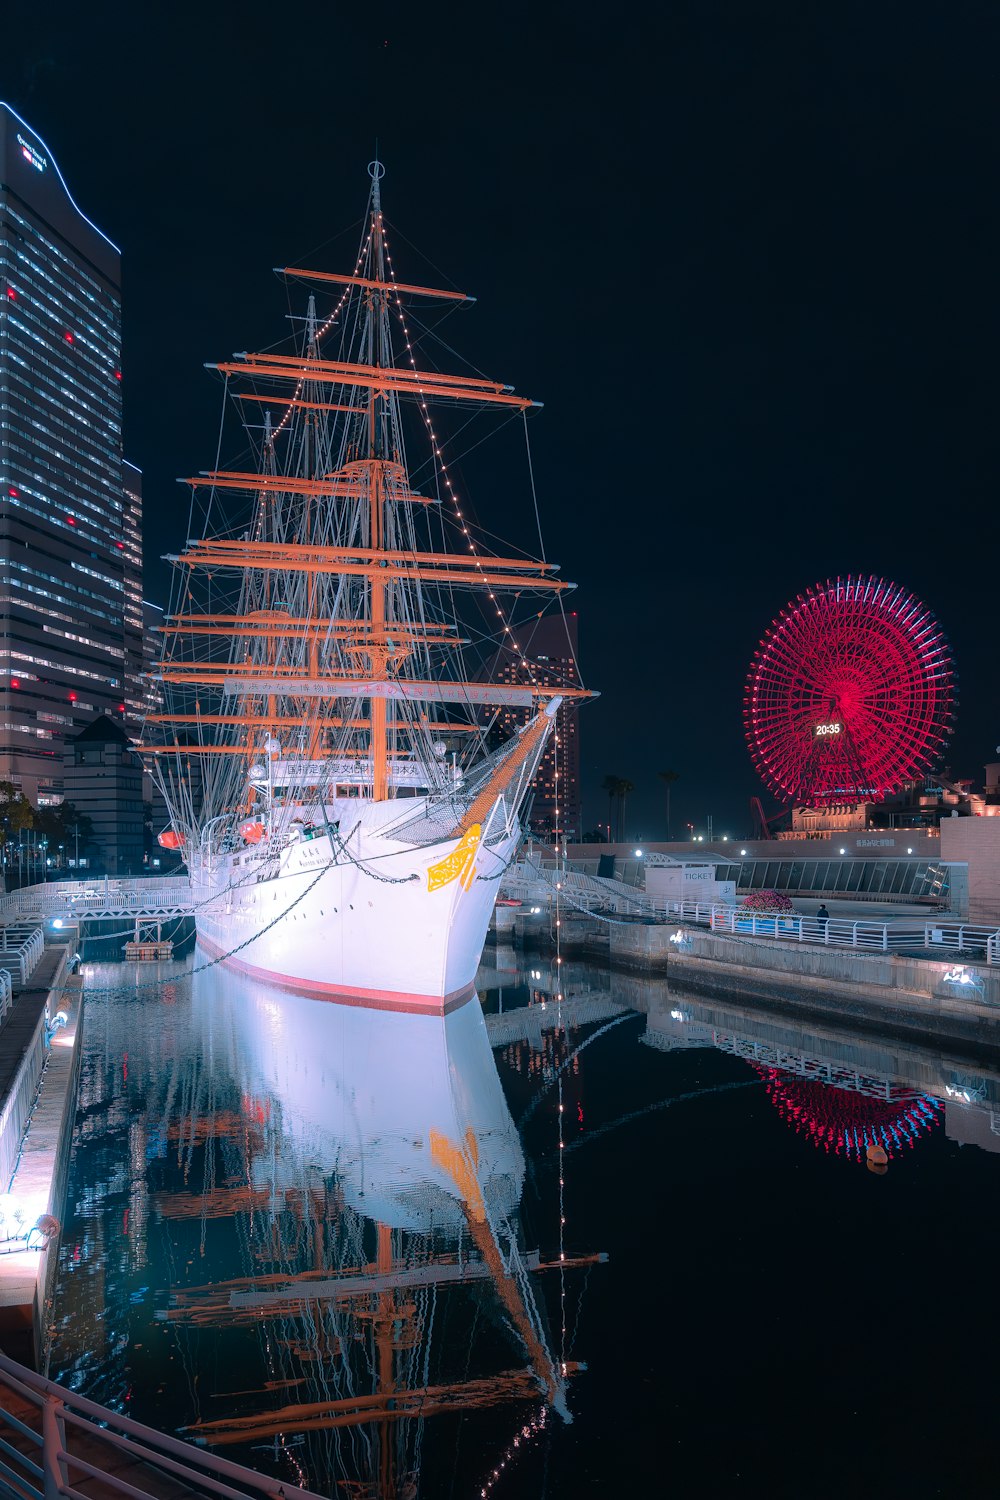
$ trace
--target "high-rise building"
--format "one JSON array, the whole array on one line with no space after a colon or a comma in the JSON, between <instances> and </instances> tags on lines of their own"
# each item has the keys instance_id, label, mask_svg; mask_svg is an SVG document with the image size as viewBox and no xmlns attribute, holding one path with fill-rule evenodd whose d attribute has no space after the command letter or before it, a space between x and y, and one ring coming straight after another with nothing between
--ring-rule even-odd
<instances>
[{"instance_id":1,"label":"high-rise building","mask_svg":"<svg viewBox=\"0 0 1000 1500\"><path fill-rule=\"evenodd\" d=\"M138 471L123 465L122 440L120 253L76 205L48 146L13 110L0 102L0 778L13 781L33 802L58 802L62 788L62 742L101 713L136 725L141 716L141 487Z\"/></svg>"},{"instance_id":2,"label":"high-rise building","mask_svg":"<svg viewBox=\"0 0 1000 1500\"><path fill-rule=\"evenodd\" d=\"M153 668L160 660L163 648L161 631L164 615L162 607L144 599L142 605L143 639L143 671L145 675L141 684L141 708L143 720L148 714L163 713L165 706L165 696L162 684L153 674Z\"/></svg>"},{"instance_id":3,"label":"high-rise building","mask_svg":"<svg viewBox=\"0 0 1000 1500\"><path fill-rule=\"evenodd\" d=\"M155 665L159 662L162 652L162 636L161 631L164 612L160 606L144 600L142 607L144 630L144 678L142 684L143 717L164 712L165 698L162 683L151 674ZM156 843L157 835L169 827L170 819L165 800L158 782L151 774L147 763L143 779L143 797L150 826L151 846L147 851L147 864L153 871L170 869L181 863L181 853L164 848Z\"/></svg>"},{"instance_id":4,"label":"high-rise building","mask_svg":"<svg viewBox=\"0 0 1000 1500\"><path fill-rule=\"evenodd\" d=\"M125 689L123 695L123 712L126 728L136 731L140 729L146 713L144 673L147 667L145 617L142 595L142 471L126 460L123 464L123 486L124 500L123 523L124 594L123 641L125 656Z\"/></svg>"},{"instance_id":5,"label":"high-rise building","mask_svg":"<svg viewBox=\"0 0 1000 1500\"><path fill-rule=\"evenodd\" d=\"M550 735L534 780L530 819L531 830L542 837L578 842L582 836L582 816L580 786L580 759L576 703L571 701L563 705L557 713L555 734ZM517 632L519 652L504 649L490 667L493 680L550 687L581 687L577 656L577 614L545 616ZM510 708L500 710L491 735L496 744L510 738L529 716L529 710ZM529 665L521 665L521 652Z\"/></svg>"}]
</instances>

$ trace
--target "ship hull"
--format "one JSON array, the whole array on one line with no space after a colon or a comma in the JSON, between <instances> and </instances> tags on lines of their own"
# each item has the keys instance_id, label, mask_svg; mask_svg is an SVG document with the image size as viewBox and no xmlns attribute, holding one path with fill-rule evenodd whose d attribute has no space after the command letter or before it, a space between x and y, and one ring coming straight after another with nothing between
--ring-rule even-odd
<instances>
[{"instance_id":1,"label":"ship hull","mask_svg":"<svg viewBox=\"0 0 1000 1500\"><path fill-rule=\"evenodd\" d=\"M204 867L191 870L198 942L209 959L285 990L342 1003L380 1009L443 1014L469 998L496 897L500 873L517 848L516 829L471 861L461 861L460 840L413 848L362 847L348 860L322 837L286 850L276 873L267 872L253 855L219 856ZM452 876L449 867L450 856L461 869Z\"/></svg>"}]
</instances>

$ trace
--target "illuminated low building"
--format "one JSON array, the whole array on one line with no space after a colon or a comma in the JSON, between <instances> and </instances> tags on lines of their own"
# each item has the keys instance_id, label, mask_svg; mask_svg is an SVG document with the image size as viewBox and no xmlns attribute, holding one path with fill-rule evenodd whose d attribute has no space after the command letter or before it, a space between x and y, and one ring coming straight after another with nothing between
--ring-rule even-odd
<instances>
[{"instance_id":1,"label":"illuminated low building","mask_svg":"<svg viewBox=\"0 0 1000 1500\"><path fill-rule=\"evenodd\" d=\"M1000 815L1000 762L986 766L985 788L977 789L971 778L951 779L945 775L931 774L905 784L898 792L879 801L815 807L798 806L791 809L791 828L776 833L779 840L830 839L842 834L873 830L936 831L944 817L992 817Z\"/></svg>"}]
</instances>

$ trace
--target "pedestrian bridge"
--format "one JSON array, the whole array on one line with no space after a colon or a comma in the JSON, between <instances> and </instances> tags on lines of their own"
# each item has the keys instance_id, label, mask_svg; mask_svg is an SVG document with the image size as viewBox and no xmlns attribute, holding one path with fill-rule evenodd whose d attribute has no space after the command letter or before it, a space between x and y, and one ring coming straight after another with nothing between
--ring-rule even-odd
<instances>
[{"instance_id":1,"label":"pedestrian bridge","mask_svg":"<svg viewBox=\"0 0 1000 1500\"><path fill-rule=\"evenodd\" d=\"M121 880L104 877L90 881L61 881L27 886L0 897L0 926L20 921L76 923L80 921L122 916L145 920L163 920L191 915L195 908L188 876L168 876Z\"/></svg>"}]
</instances>

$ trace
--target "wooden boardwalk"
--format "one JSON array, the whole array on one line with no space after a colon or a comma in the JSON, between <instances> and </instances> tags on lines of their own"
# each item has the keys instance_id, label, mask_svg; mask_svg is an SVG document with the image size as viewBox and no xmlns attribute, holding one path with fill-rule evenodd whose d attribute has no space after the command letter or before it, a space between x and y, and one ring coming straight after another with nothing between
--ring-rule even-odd
<instances>
[{"instance_id":1,"label":"wooden boardwalk","mask_svg":"<svg viewBox=\"0 0 1000 1500\"><path fill-rule=\"evenodd\" d=\"M0 1108L5 1108L13 1092L24 1091L41 1070L44 1044L45 1009L53 984L60 986L50 1009L62 1008L70 1018L69 1025L59 1032L48 1055L36 1098L21 1097L7 1128L19 1130L28 1109L27 1132L4 1153L12 1179L1 1184L24 1215L23 1230L28 1230L43 1213L58 1217L61 1186L59 1169L68 1148L74 1100L76 1022L79 1010L80 981L77 977L63 978L69 949L63 945L46 948L26 987L18 991L0 1033ZM58 1235L48 1247L0 1252L0 1334L9 1353L33 1366L35 1362L46 1285L50 1282L58 1249ZM13 1226L6 1223L3 1232L9 1234Z\"/></svg>"},{"instance_id":2,"label":"wooden boardwalk","mask_svg":"<svg viewBox=\"0 0 1000 1500\"><path fill-rule=\"evenodd\" d=\"M62 947L46 948L30 979L29 986L16 991L13 1004L0 1030L0 1101L5 1101L13 1085L25 1054L32 1041L40 1015L44 1009L48 994L63 955L67 951Z\"/></svg>"}]
</instances>

